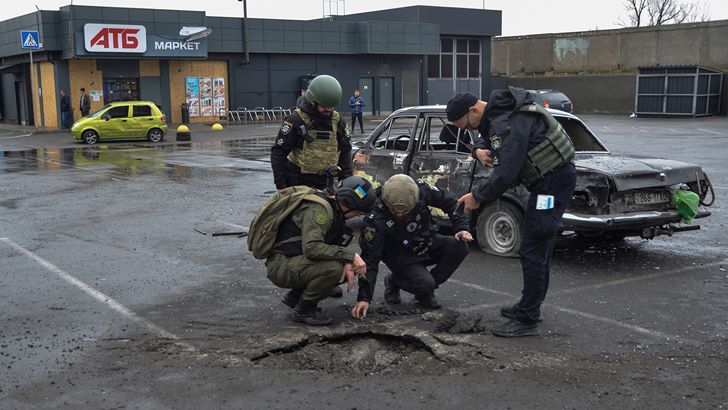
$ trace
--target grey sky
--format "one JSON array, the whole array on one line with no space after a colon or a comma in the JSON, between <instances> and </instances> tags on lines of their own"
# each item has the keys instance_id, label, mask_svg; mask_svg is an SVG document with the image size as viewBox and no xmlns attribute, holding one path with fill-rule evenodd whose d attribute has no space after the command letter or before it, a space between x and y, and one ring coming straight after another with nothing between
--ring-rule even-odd
<instances>
[{"instance_id":1,"label":"grey sky","mask_svg":"<svg viewBox=\"0 0 728 410\"><path fill-rule=\"evenodd\" d=\"M503 35L510 36L556 32L585 31L585 30L619 28L618 19L626 15L622 0L562 0L558 1L526 0L517 1L509 0L411 0L340 0L338 4L339 14L346 14L414 5L425 5L473 8L484 8L503 11ZM203 10L210 16L242 17L242 3L236 0L210 0L206 1L194 0L75 0L73 4L116 7ZM296 19L305 20L319 18L323 15L325 2L321 0L248 0L248 17L265 18ZM35 5L44 10L56 10L60 7L69 4L70 0L32 0L28 2L22 1L6 1L2 8L0 21L35 11ZM708 6L712 20L728 19L728 0L701 0Z\"/></svg>"}]
</instances>

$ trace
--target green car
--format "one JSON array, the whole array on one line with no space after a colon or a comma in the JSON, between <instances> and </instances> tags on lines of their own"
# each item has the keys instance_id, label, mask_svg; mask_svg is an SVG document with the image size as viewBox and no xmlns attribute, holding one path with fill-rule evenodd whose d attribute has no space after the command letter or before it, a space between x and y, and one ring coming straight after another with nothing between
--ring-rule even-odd
<instances>
[{"instance_id":1,"label":"green car","mask_svg":"<svg viewBox=\"0 0 728 410\"><path fill-rule=\"evenodd\" d=\"M75 122L71 129L72 134L74 139L83 141L88 144L94 144L103 139L118 139L145 138L152 142L160 142L167 131L166 117L153 102L145 101L127 101L125 102L116 102L106 105L99 110Z\"/></svg>"}]
</instances>

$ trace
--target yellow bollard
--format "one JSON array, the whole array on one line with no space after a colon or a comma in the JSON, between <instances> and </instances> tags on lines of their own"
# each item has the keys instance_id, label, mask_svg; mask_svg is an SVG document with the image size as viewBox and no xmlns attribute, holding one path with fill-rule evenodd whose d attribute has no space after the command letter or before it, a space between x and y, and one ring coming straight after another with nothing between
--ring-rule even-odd
<instances>
[{"instance_id":1,"label":"yellow bollard","mask_svg":"<svg viewBox=\"0 0 728 410\"><path fill-rule=\"evenodd\" d=\"M216 123L212 125L211 129L214 131L219 131L223 130L223 126L221 124L217 123Z\"/></svg>"},{"instance_id":2,"label":"yellow bollard","mask_svg":"<svg viewBox=\"0 0 728 410\"><path fill-rule=\"evenodd\" d=\"M190 141L191 137L191 135L189 129L186 125L182 124L182 125L178 126L176 131L177 141Z\"/></svg>"}]
</instances>

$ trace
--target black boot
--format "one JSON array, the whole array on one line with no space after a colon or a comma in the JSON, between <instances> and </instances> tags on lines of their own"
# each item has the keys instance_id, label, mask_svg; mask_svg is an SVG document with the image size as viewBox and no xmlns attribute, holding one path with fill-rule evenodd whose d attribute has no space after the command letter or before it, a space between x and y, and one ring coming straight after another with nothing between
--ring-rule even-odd
<instances>
[{"instance_id":1,"label":"black boot","mask_svg":"<svg viewBox=\"0 0 728 410\"><path fill-rule=\"evenodd\" d=\"M340 298L343 296L343 292L340 286L334 286L329 293L329 297L334 298Z\"/></svg>"},{"instance_id":2,"label":"black boot","mask_svg":"<svg viewBox=\"0 0 728 410\"><path fill-rule=\"evenodd\" d=\"M518 310L518 304L514 304L516 305L509 306L505 306L500 309L500 315L509 319L514 319ZM534 320L537 322L541 322L542 320L540 316L540 315Z\"/></svg>"},{"instance_id":3,"label":"black boot","mask_svg":"<svg viewBox=\"0 0 728 410\"><path fill-rule=\"evenodd\" d=\"M385 285L384 298L387 304L401 304L400 290L397 286L394 278L392 274L390 274L385 277L384 282Z\"/></svg>"},{"instance_id":4,"label":"black boot","mask_svg":"<svg viewBox=\"0 0 728 410\"><path fill-rule=\"evenodd\" d=\"M510 338L514 337L535 336L540 334L536 323L526 323L511 319L511 320L491 328L491 332L496 336Z\"/></svg>"},{"instance_id":5,"label":"black boot","mask_svg":"<svg viewBox=\"0 0 728 410\"><path fill-rule=\"evenodd\" d=\"M299 289L291 289L284 297L281 302L283 303L291 308L295 308L301 298L303 294L303 290Z\"/></svg>"},{"instance_id":6,"label":"black boot","mask_svg":"<svg viewBox=\"0 0 728 410\"><path fill-rule=\"evenodd\" d=\"M317 305L317 301L306 300L301 298L292 313L292 321L299 322L314 326L325 326L333 324L333 320L318 310Z\"/></svg>"},{"instance_id":7,"label":"black boot","mask_svg":"<svg viewBox=\"0 0 728 410\"><path fill-rule=\"evenodd\" d=\"M429 295L416 295L415 298L419 304L423 307L430 309L440 309L442 306L439 301L435 297L433 293Z\"/></svg>"}]
</instances>

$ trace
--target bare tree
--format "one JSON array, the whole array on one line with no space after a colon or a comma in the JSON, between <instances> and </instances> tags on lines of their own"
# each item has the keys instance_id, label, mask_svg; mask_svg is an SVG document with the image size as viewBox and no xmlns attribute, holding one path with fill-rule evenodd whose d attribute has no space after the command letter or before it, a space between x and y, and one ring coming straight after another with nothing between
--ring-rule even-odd
<instances>
[{"instance_id":1,"label":"bare tree","mask_svg":"<svg viewBox=\"0 0 728 410\"><path fill-rule=\"evenodd\" d=\"M626 20L620 17L618 24L624 27L655 26L666 24L674 24L686 22L705 21L709 20L710 16L708 6L700 0L693 2L685 2L677 0L624 0L624 4L627 15Z\"/></svg>"}]
</instances>

